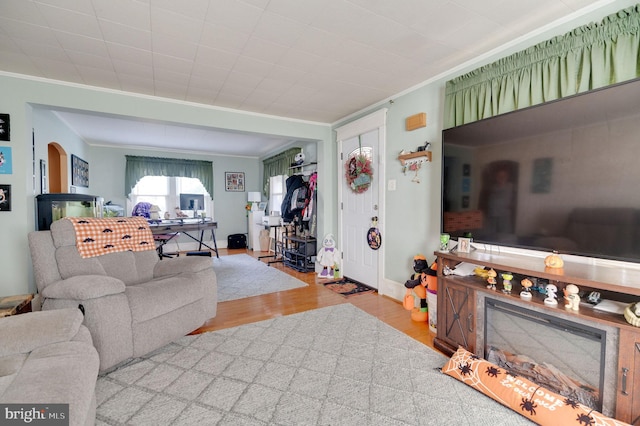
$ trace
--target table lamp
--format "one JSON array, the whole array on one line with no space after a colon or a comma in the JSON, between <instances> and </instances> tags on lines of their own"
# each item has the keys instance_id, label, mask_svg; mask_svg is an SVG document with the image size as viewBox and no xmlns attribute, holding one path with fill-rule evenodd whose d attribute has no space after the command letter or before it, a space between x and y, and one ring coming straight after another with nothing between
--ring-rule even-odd
<instances>
[{"instance_id":1,"label":"table lamp","mask_svg":"<svg viewBox=\"0 0 640 426\"><path fill-rule=\"evenodd\" d=\"M248 202L251 203L251 211L256 211L258 205L261 201L261 193L259 192L248 192Z\"/></svg>"}]
</instances>

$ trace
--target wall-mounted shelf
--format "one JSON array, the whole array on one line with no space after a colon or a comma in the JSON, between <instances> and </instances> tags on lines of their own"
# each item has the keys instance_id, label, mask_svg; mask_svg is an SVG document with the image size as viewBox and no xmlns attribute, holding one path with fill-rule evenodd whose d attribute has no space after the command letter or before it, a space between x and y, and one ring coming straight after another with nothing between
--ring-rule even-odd
<instances>
[{"instance_id":1,"label":"wall-mounted shelf","mask_svg":"<svg viewBox=\"0 0 640 426\"><path fill-rule=\"evenodd\" d=\"M289 167L289 169L302 169L306 167L316 166L317 164L317 162L311 162L307 163L304 163L302 164Z\"/></svg>"},{"instance_id":2,"label":"wall-mounted shelf","mask_svg":"<svg viewBox=\"0 0 640 426\"><path fill-rule=\"evenodd\" d=\"M412 153L399 155L398 158L402 165L404 166L407 161L416 159L420 157L426 157L427 161L431 162L432 160L432 152L430 151L420 151Z\"/></svg>"}]
</instances>

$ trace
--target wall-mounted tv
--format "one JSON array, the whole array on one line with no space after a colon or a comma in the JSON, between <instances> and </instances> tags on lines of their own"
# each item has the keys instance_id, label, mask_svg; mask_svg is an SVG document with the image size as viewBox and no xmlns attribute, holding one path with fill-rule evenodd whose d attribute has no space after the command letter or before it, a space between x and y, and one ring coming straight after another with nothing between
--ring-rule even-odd
<instances>
[{"instance_id":1,"label":"wall-mounted tv","mask_svg":"<svg viewBox=\"0 0 640 426\"><path fill-rule=\"evenodd\" d=\"M180 195L180 210L204 210L204 195L200 194L188 194L184 193Z\"/></svg>"},{"instance_id":2,"label":"wall-mounted tv","mask_svg":"<svg viewBox=\"0 0 640 426\"><path fill-rule=\"evenodd\" d=\"M619 84L443 130L442 230L454 238L470 234L477 243L525 248L603 258L640 262L640 79Z\"/></svg>"}]
</instances>

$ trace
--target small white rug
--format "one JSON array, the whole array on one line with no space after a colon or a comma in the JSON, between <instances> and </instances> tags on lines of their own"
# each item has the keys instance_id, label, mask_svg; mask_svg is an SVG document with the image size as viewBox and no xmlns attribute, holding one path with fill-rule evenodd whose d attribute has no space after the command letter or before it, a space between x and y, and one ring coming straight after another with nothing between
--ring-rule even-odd
<instances>
[{"instance_id":1,"label":"small white rug","mask_svg":"<svg viewBox=\"0 0 640 426\"><path fill-rule=\"evenodd\" d=\"M239 254L212 258L218 284L218 301L221 302L293 289L307 286L307 284L246 254Z\"/></svg>"}]
</instances>

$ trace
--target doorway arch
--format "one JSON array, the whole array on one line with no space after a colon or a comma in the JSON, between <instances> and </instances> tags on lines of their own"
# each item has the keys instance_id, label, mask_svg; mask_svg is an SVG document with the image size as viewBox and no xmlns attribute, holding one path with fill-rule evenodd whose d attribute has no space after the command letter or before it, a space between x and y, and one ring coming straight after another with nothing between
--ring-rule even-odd
<instances>
[{"instance_id":1,"label":"doorway arch","mask_svg":"<svg viewBox=\"0 0 640 426\"><path fill-rule=\"evenodd\" d=\"M48 173L49 193L64 193L68 192L69 185L68 184L68 167L67 154L62 146L55 142L48 143Z\"/></svg>"}]
</instances>

